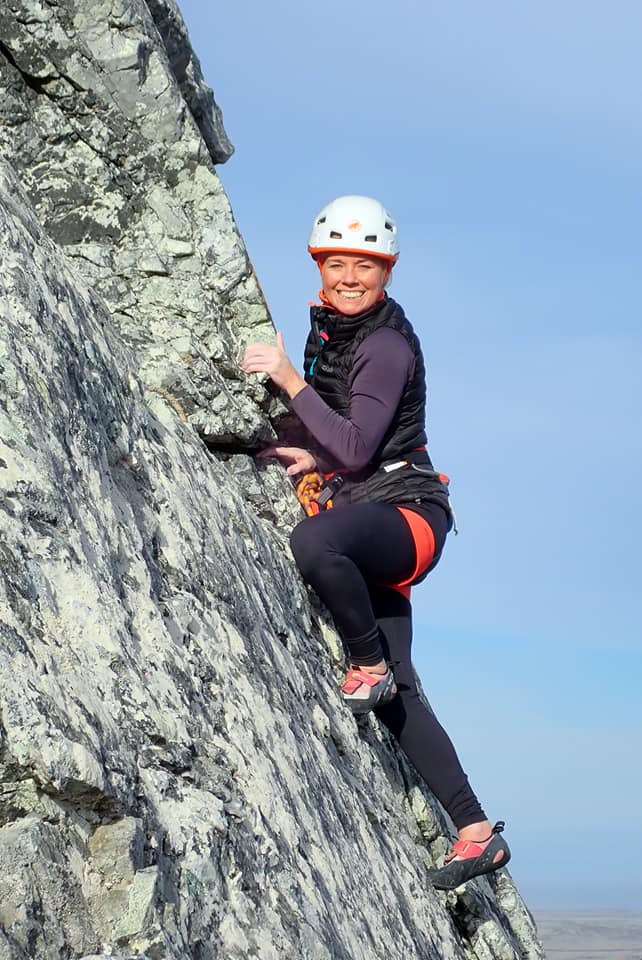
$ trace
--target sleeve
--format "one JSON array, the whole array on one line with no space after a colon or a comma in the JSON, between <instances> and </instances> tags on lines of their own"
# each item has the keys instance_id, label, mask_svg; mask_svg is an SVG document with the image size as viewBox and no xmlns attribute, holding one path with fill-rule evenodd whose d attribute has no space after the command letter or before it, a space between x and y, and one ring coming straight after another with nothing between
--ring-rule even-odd
<instances>
[{"instance_id":1,"label":"sleeve","mask_svg":"<svg viewBox=\"0 0 642 960\"><path fill-rule=\"evenodd\" d=\"M391 422L414 366L414 355L403 335L389 328L380 328L365 339L356 352L349 382L350 404L348 417L344 417L332 409L311 386L306 386L291 402L291 407L322 449L335 469L342 467L351 471L362 469L371 461Z\"/></svg>"}]
</instances>

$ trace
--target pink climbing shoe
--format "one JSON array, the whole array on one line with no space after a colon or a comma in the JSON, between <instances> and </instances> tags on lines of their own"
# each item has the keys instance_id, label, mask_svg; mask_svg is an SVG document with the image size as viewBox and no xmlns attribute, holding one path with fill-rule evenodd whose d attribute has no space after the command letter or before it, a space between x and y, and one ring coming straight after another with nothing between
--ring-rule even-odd
<instances>
[{"instance_id":1,"label":"pink climbing shoe","mask_svg":"<svg viewBox=\"0 0 642 960\"><path fill-rule=\"evenodd\" d=\"M478 842L457 840L453 846L451 854L446 859L443 867L429 872L429 877L434 888L442 890L452 890L474 877L492 872L506 866L511 856L510 850L507 843L500 835L506 824L502 821L498 821L487 840Z\"/></svg>"},{"instance_id":2,"label":"pink climbing shoe","mask_svg":"<svg viewBox=\"0 0 642 960\"><path fill-rule=\"evenodd\" d=\"M371 674L359 668L350 668L341 687L344 701L354 714L362 714L388 703L396 696L397 690L391 669L381 676Z\"/></svg>"}]
</instances>

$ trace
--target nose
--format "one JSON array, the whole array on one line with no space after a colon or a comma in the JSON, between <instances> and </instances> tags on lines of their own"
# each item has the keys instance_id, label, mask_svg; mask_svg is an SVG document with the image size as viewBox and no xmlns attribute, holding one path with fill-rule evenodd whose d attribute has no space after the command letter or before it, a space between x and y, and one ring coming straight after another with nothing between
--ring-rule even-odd
<instances>
[{"instance_id":1,"label":"nose","mask_svg":"<svg viewBox=\"0 0 642 960\"><path fill-rule=\"evenodd\" d=\"M344 284L352 286L356 285L358 283L358 279L355 264L349 263L345 265L343 273L342 280Z\"/></svg>"}]
</instances>

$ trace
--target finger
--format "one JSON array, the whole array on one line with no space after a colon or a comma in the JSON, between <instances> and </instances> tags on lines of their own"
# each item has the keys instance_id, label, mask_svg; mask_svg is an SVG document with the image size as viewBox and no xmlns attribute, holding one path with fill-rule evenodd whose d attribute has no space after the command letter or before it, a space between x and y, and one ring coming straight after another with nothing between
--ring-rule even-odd
<instances>
[{"instance_id":1,"label":"finger","mask_svg":"<svg viewBox=\"0 0 642 960\"><path fill-rule=\"evenodd\" d=\"M286 456L295 457L299 448L289 446L275 445L273 449L275 450L276 454Z\"/></svg>"},{"instance_id":2,"label":"finger","mask_svg":"<svg viewBox=\"0 0 642 960\"><path fill-rule=\"evenodd\" d=\"M286 352L285 347L283 335L279 330L276 335L276 339L277 347L285 353Z\"/></svg>"},{"instance_id":3,"label":"finger","mask_svg":"<svg viewBox=\"0 0 642 960\"><path fill-rule=\"evenodd\" d=\"M259 357L247 361L243 366L243 370L246 372L266 372L269 367L269 363L265 358Z\"/></svg>"},{"instance_id":4,"label":"finger","mask_svg":"<svg viewBox=\"0 0 642 960\"><path fill-rule=\"evenodd\" d=\"M241 365L242 369L247 370L248 366L256 362L257 358L256 354L247 352L243 358Z\"/></svg>"},{"instance_id":5,"label":"finger","mask_svg":"<svg viewBox=\"0 0 642 960\"><path fill-rule=\"evenodd\" d=\"M243 357L243 363L265 358L267 355L266 351L270 346L262 343L256 343L246 348Z\"/></svg>"},{"instance_id":6,"label":"finger","mask_svg":"<svg viewBox=\"0 0 642 960\"><path fill-rule=\"evenodd\" d=\"M244 362L254 362L258 360L265 360L268 355L262 350L257 350L247 351L244 358Z\"/></svg>"},{"instance_id":7,"label":"finger","mask_svg":"<svg viewBox=\"0 0 642 960\"><path fill-rule=\"evenodd\" d=\"M270 446L257 453L256 456L262 458L269 458L292 461L295 460L295 448L274 446Z\"/></svg>"}]
</instances>

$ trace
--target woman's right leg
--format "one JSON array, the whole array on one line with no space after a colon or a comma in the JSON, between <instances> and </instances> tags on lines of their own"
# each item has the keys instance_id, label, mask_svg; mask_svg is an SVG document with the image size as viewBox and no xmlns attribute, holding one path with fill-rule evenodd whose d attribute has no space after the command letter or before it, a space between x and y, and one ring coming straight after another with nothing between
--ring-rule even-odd
<instances>
[{"instance_id":1,"label":"woman's right leg","mask_svg":"<svg viewBox=\"0 0 642 960\"><path fill-rule=\"evenodd\" d=\"M486 816L470 786L452 742L432 711L420 697L411 660L412 621L411 604L399 592L391 588L379 587L371 589L371 599L374 613L379 625L385 657L391 663L398 691L397 696L388 704L375 710L376 715L391 732L408 758L449 814L458 829L486 821Z\"/></svg>"}]
</instances>

